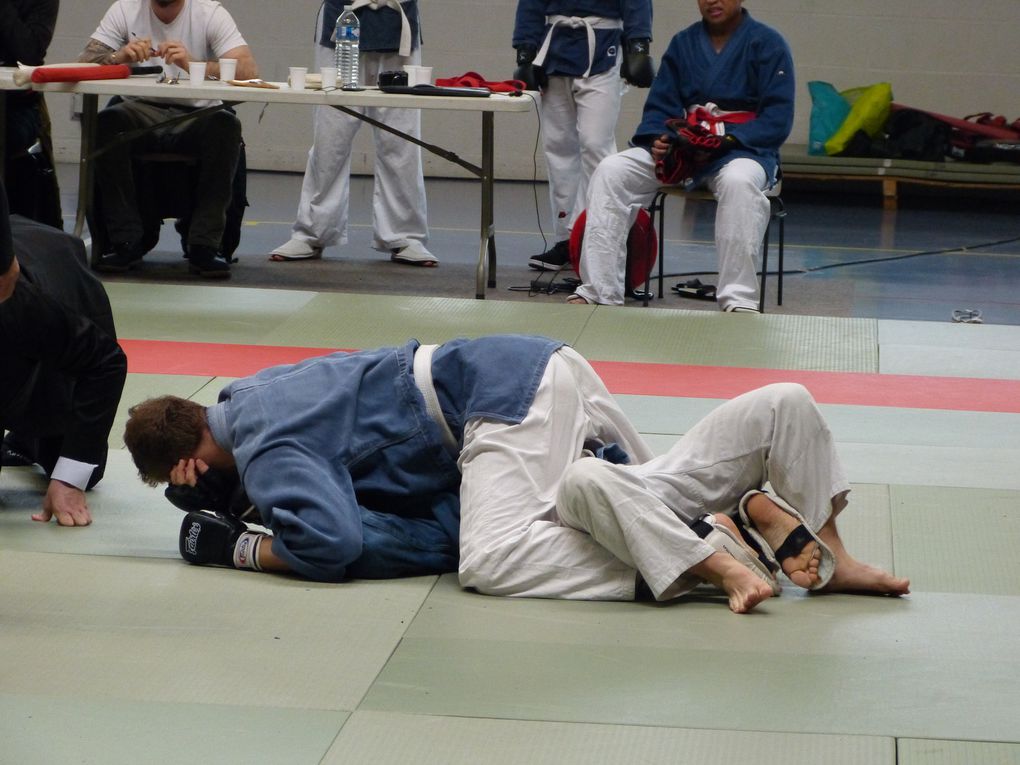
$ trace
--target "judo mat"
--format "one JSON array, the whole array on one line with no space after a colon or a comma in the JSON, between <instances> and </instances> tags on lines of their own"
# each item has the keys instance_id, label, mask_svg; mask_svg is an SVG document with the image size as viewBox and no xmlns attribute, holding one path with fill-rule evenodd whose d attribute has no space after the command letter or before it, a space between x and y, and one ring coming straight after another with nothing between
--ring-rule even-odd
<instances>
[{"instance_id":1,"label":"judo mat","mask_svg":"<svg viewBox=\"0 0 1020 765\"><path fill-rule=\"evenodd\" d=\"M197 285L108 284L130 366L106 477L89 498L94 524L67 530L28 520L40 503L41 476L31 468L3 469L0 482L0 763L175 763L648 763L905 764L1020 763L1020 557L1020 327L781 315L750 316L652 308L641 310L447 298L379 296ZM149 396L173 393L211 404L222 385L254 368L317 352L496 332L534 332L564 339L589 357L654 448L660 452L722 399L769 381L792 378L809 386L830 422L853 489L839 529L856 556L911 578L913 594L902 599L808 594L792 585L747 616L736 616L709 590L670 605L500 599L461 591L454 575L334 585L183 564L176 551L181 513L139 481L120 438L128 407Z\"/></svg>"}]
</instances>

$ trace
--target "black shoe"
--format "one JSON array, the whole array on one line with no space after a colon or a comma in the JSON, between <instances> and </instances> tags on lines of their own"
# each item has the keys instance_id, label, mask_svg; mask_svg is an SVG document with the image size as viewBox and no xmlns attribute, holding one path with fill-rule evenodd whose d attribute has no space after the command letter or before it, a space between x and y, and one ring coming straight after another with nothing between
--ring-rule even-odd
<instances>
[{"instance_id":1,"label":"black shoe","mask_svg":"<svg viewBox=\"0 0 1020 765\"><path fill-rule=\"evenodd\" d=\"M15 443L14 439L12 438L13 434L9 434L0 445L0 466L11 467L25 467L35 464L33 459L23 453Z\"/></svg>"},{"instance_id":2,"label":"black shoe","mask_svg":"<svg viewBox=\"0 0 1020 765\"><path fill-rule=\"evenodd\" d=\"M113 251L101 254L97 262L92 265L95 271L106 273L119 273L126 272L141 260L144 254L140 245L126 242L115 245Z\"/></svg>"},{"instance_id":3,"label":"black shoe","mask_svg":"<svg viewBox=\"0 0 1020 765\"><path fill-rule=\"evenodd\" d=\"M216 250L208 246L191 244L189 248L187 258L189 262L189 272L210 279L226 279L230 277L230 266L219 254Z\"/></svg>"},{"instance_id":4,"label":"black shoe","mask_svg":"<svg viewBox=\"0 0 1020 765\"><path fill-rule=\"evenodd\" d=\"M570 264L568 241L564 240L557 243L546 252L529 259L528 265L532 268L539 270L552 271L557 271Z\"/></svg>"}]
</instances>

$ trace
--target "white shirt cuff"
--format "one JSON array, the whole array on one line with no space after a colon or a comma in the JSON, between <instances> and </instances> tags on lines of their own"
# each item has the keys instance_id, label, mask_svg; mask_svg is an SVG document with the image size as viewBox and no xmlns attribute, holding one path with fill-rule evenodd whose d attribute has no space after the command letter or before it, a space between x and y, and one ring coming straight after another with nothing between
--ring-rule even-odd
<instances>
[{"instance_id":1,"label":"white shirt cuff","mask_svg":"<svg viewBox=\"0 0 1020 765\"><path fill-rule=\"evenodd\" d=\"M84 491L97 465L81 462L65 457L60 457L57 462L51 474L51 479L59 480Z\"/></svg>"}]
</instances>

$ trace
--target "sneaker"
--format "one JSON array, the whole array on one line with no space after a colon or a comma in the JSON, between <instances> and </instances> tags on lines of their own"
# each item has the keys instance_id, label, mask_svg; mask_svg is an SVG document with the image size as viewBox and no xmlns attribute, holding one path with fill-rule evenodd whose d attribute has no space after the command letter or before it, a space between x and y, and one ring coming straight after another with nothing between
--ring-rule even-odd
<instances>
[{"instance_id":1,"label":"sneaker","mask_svg":"<svg viewBox=\"0 0 1020 765\"><path fill-rule=\"evenodd\" d=\"M133 243L124 242L115 245L113 251L101 254L98 259L93 265L94 270L104 273L120 273L125 272L134 267L143 257L141 246Z\"/></svg>"},{"instance_id":2,"label":"sneaker","mask_svg":"<svg viewBox=\"0 0 1020 765\"><path fill-rule=\"evenodd\" d=\"M189 272L210 279L226 279L230 277L230 266L220 255L216 250L208 246L191 244L189 248L189 252L187 257L189 264Z\"/></svg>"},{"instance_id":3,"label":"sneaker","mask_svg":"<svg viewBox=\"0 0 1020 765\"><path fill-rule=\"evenodd\" d=\"M570 264L569 249L569 245L567 239L557 243L546 252L529 259L528 264L531 268L546 271L558 271Z\"/></svg>"},{"instance_id":4,"label":"sneaker","mask_svg":"<svg viewBox=\"0 0 1020 765\"><path fill-rule=\"evenodd\" d=\"M317 259L321 258L323 249L322 247L315 246L304 240L296 238L292 238L269 253L270 261L280 262L294 260Z\"/></svg>"},{"instance_id":5,"label":"sneaker","mask_svg":"<svg viewBox=\"0 0 1020 765\"><path fill-rule=\"evenodd\" d=\"M420 241L412 240L405 246L391 249L391 260L400 263L419 266L434 266L438 265L438 260Z\"/></svg>"}]
</instances>

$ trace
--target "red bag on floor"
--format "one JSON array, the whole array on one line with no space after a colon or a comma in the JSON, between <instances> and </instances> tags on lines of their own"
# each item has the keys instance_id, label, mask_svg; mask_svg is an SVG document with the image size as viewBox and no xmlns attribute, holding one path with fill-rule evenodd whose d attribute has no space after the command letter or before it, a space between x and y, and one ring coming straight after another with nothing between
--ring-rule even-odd
<instances>
[{"instance_id":1,"label":"red bag on floor","mask_svg":"<svg viewBox=\"0 0 1020 765\"><path fill-rule=\"evenodd\" d=\"M656 262L658 253L658 240L650 216L646 210L641 209L629 233L627 243L627 256L625 276L625 293L629 294L646 282ZM579 265L586 221L586 211L582 211L571 230L568 248L571 264L575 272L579 274Z\"/></svg>"}]
</instances>

